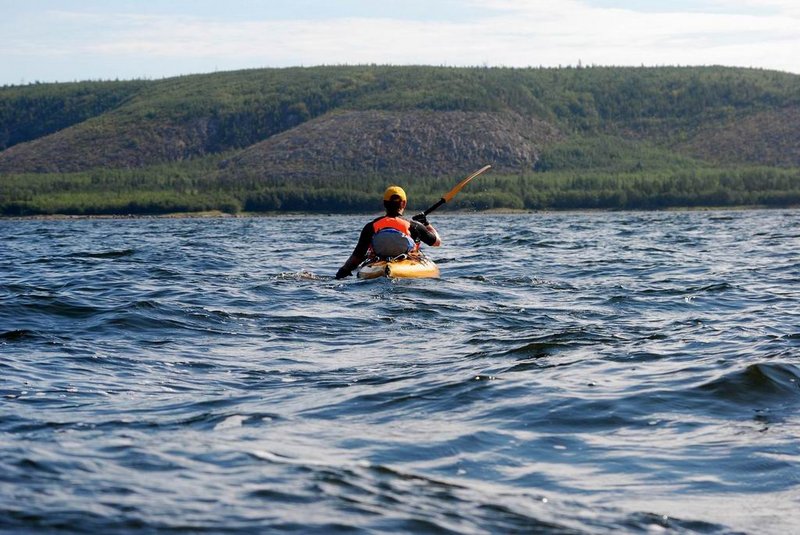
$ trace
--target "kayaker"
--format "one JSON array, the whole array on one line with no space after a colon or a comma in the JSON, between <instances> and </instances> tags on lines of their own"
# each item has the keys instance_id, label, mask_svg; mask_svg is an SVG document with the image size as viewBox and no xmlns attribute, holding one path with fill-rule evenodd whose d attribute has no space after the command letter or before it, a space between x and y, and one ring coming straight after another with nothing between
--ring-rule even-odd
<instances>
[{"instance_id":1,"label":"kayaker","mask_svg":"<svg viewBox=\"0 0 800 535\"><path fill-rule=\"evenodd\" d=\"M412 217L410 221L401 217L407 205L407 197L405 192L400 186L391 186L386 189L383 198L386 215L377 218L368 223L363 227L357 244L351 255L336 273L336 279L344 278L351 275L354 270L370 255L383 258L391 258L415 251L419 242L432 246L439 246L441 241L437 231L427 220L425 214L421 213Z\"/></svg>"}]
</instances>

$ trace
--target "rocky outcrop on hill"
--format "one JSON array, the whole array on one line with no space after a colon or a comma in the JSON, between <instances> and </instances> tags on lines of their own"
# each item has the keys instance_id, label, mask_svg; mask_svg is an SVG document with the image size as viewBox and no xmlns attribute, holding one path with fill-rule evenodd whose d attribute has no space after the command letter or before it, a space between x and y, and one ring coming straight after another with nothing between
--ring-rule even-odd
<instances>
[{"instance_id":1,"label":"rocky outcrop on hill","mask_svg":"<svg viewBox=\"0 0 800 535\"><path fill-rule=\"evenodd\" d=\"M800 167L800 107L791 107L781 110L769 110L756 113L743 118L728 121L721 124L714 124L699 129L692 139L675 147L681 152L706 161L720 164L743 163L785 167Z\"/></svg>"},{"instance_id":2,"label":"rocky outcrop on hill","mask_svg":"<svg viewBox=\"0 0 800 535\"><path fill-rule=\"evenodd\" d=\"M227 180L250 178L301 180L348 174L359 175L407 176L411 175L438 176L458 175L480 163L491 163L497 170L515 173L532 170L543 147L563 139L562 133L551 124L510 112L413 111L396 112L374 111L338 111L308 122L252 146L222 164L222 177Z\"/></svg>"},{"instance_id":3,"label":"rocky outcrop on hill","mask_svg":"<svg viewBox=\"0 0 800 535\"><path fill-rule=\"evenodd\" d=\"M0 172L17 173L23 172L42 173L59 173L83 171L98 168L136 168L163 162L178 161L205 154L210 132L209 121L198 119L182 124L160 122L142 123L127 123L115 120L111 117L100 117L35 140L16 145L0 153Z\"/></svg>"}]
</instances>

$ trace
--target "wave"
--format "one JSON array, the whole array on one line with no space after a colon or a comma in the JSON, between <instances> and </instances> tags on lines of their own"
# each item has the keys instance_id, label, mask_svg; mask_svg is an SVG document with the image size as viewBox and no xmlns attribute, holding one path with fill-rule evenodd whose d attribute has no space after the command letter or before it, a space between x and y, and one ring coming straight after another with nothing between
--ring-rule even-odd
<instances>
[{"instance_id":1,"label":"wave","mask_svg":"<svg viewBox=\"0 0 800 535\"><path fill-rule=\"evenodd\" d=\"M34 331L26 329L16 329L14 330L8 331L0 333L0 341L16 342L36 339L40 336Z\"/></svg>"},{"instance_id":2,"label":"wave","mask_svg":"<svg viewBox=\"0 0 800 535\"><path fill-rule=\"evenodd\" d=\"M594 533L674 531L685 533L723 534L731 532L724 525L678 518L650 512L626 512L614 507L600 507L537 492L503 485L486 484L458 475L481 467L468 465L466 469L458 469L458 460L446 470L453 475L429 475L365 461L304 458L263 450L254 450L249 453L255 460L318 482L314 492L301 488L276 489L273 485L259 485L249 491L249 496L270 503L314 505L319 508L351 511L354 516L337 525L309 523L291 525L292 529L316 532L362 531L410 533L539 533L574 535Z\"/></svg>"},{"instance_id":3,"label":"wave","mask_svg":"<svg viewBox=\"0 0 800 535\"><path fill-rule=\"evenodd\" d=\"M69 258L80 258L103 259L114 259L123 258L135 255L137 250L133 249L123 249L121 250L99 251L82 251L73 253L66 255Z\"/></svg>"},{"instance_id":4,"label":"wave","mask_svg":"<svg viewBox=\"0 0 800 535\"><path fill-rule=\"evenodd\" d=\"M700 391L719 401L750 405L792 406L800 404L800 368L791 363L764 362L750 365L743 369L727 373L723 376L699 387Z\"/></svg>"}]
</instances>

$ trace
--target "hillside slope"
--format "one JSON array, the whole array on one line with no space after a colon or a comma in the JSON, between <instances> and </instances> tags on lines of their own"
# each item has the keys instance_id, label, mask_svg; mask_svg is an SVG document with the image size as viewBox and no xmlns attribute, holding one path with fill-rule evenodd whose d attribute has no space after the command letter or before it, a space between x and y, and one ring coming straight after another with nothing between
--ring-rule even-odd
<instances>
[{"instance_id":1,"label":"hillside slope","mask_svg":"<svg viewBox=\"0 0 800 535\"><path fill-rule=\"evenodd\" d=\"M640 68L524 69L361 66L252 70L181 77L151 82L110 82L80 87L64 84L0 89L1 132L6 132L6 148L0 152L0 173L49 172L73 172L99 168L136 168L246 148L336 110L406 112L422 110L499 113L514 113L528 121L546 121L566 136L610 133L633 141L640 140L687 155L715 162L742 162L789 166L798 165L791 145L800 145L794 115L783 111L800 108L800 76L747 69L711 68ZM307 154L334 152L339 144L335 136L317 136ZM78 110L37 129L44 116L53 115L52 102ZM762 139L765 148L777 140L784 149L743 152L740 148L752 145L749 138ZM482 143L483 131L463 125L452 131L462 145L465 129L477 136L474 143ZM396 158L418 158L413 146L393 153ZM286 141L261 146L260 153L272 146L285 157ZM400 160L385 164L390 168L409 167L413 162ZM523 157L516 171L523 172L531 163ZM299 163L303 152L297 152L292 159ZM370 121L372 115L350 116ZM305 161L309 168L318 167L315 161ZM363 125L374 133L375 123Z\"/></svg>"},{"instance_id":2,"label":"hillside slope","mask_svg":"<svg viewBox=\"0 0 800 535\"><path fill-rule=\"evenodd\" d=\"M743 117L724 120L701 127L690 140L674 145L675 150L715 164L755 164L785 167L800 167L800 105L785 108L761 111Z\"/></svg>"},{"instance_id":3,"label":"hillside slope","mask_svg":"<svg viewBox=\"0 0 800 535\"><path fill-rule=\"evenodd\" d=\"M376 175L388 177L407 176L454 176L478 162L492 162L498 172L532 171L543 148L565 138L552 124L510 112L406 111L335 111L249 147L223 163L220 177L228 181L248 180L275 182L314 181L322 177Z\"/></svg>"},{"instance_id":4,"label":"hillside slope","mask_svg":"<svg viewBox=\"0 0 800 535\"><path fill-rule=\"evenodd\" d=\"M0 88L0 151L21 143L43 137L98 116L122 106L134 95L147 86L149 82L140 81L128 82L89 82L54 84L36 84L25 86Z\"/></svg>"},{"instance_id":5,"label":"hillside slope","mask_svg":"<svg viewBox=\"0 0 800 535\"><path fill-rule=\"evenodd\" d=\"M209 152L207 147L215 129L207 118L198 118L179 123L171 121L119 121L113 113L83 121L80 125L69 127L56 133L13 146L0 153L0 173L30 172L39 173L66 173L94 169L117 169L143 167L163 162L174 162L205 155Z\"/></svg>"}]
</instances>

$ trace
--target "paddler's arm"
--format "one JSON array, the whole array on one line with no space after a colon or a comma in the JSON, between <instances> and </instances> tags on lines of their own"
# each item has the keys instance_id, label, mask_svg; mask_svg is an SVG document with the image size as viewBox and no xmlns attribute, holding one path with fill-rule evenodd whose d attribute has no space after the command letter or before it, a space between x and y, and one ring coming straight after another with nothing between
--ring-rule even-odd
<instances>
[{"instance_id":1,"label":"paddler's arm","mask_svg":"<svg viewBox=\"0 0 800 535\"><path fill-rule=\"evenodd\" d=\"M354 252L347 260L344 264L340 267L335 276L336 279L340 279L345 278L351 275L353 270L358 267L365 258L365 256L357 256Z\"/></svg>"},{"instance_id":2,"label":"paddler's arm","mask_svg":"<svg viewBox=\"0 0 800 535\"><path fill-rule=\"evenodd\" d=\"M441 240L439 235L435 228L428 222L424 214L419 214L413 218L412 217L411 227L412 238L417 239L430 246L437 247L441 245Z\"/></svg>"},{"instance_id":3,"label":"paddler's arm","mask_svg":"<svg viewBox=\"0 0 800 535\"><path fill-rule=\"evenodd\" d=\"M340 279L350 276L353 270L359 266L365 259L372 239L373 231L372 223L369 223L363 228L356 246L353 252L336 273L335 278Z\"/></svg>"}]
</instances>

